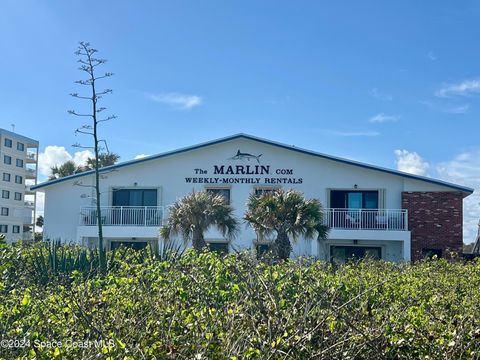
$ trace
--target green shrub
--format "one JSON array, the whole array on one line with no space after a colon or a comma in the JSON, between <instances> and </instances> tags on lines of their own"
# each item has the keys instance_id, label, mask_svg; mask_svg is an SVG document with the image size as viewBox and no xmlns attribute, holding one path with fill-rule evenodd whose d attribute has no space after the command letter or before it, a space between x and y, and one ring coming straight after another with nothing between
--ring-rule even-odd
<instances>
[{"instance_id":1,"label":"green shrub","mask_svg":"<svg viewBox=\"0 0 480 360\"><path fill-rule=\"evenodd\" d=\"M46 359L55 358L136 358L259 359L275 358L306 359L357 359L480 358L480 260L466 264L446 262L442 260L421 262L415 265L366 261L335 267L327 263L302 260L269 264L257 261L250 253L230 254L222 258L211 252L198 253L189 250L181 256L165 260L147 250L138 252L127 249L109 254L109 270L104 277L88 270L97 256L84 249L66 246L48 250L35 245L30 247L10 246L0 248L0 336L5 340L26 339L27 347L0 347L0 356L8 359L17 357ZM40 273L46 268L49 275L44 279Z\"/></svg>"}]
</instances>

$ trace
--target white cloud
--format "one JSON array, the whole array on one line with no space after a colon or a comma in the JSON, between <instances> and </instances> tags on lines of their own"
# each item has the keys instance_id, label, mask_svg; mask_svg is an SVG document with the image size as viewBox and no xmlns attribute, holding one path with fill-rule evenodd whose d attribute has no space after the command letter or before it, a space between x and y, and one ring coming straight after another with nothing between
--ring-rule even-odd
<instances>
[{"instance_id":1,"label":"white cloud","mask_svg":"<svg viewBox=\"0 0 480 360\"><path fill-rule=\"evenodd\" d=\"M137 155L133 158L136 160L144 158L149 156L151 155L142 154L138 154L140 155Z\"/></svg>"},{"instance_id":2,"label":"white cloud","mask_svg":"<svg viewBox=\"0 0 480 360\"><path fill-rule=\"evenodd\" d=\"M51 167L60 165L73 158L66 150L65 147L55 146L50 145L45 148L44 152L39 153L38 160L38 167L40 174L46 176L50 175L51 171Z\"/></svg>"},{"instance_id":3,"label":"white cloud","mask_svg":"<svg viewBox=\"0 0 480 360\"><path fill-rule=\"evenodd\" d=\"M380 123L393 122L397 122L400 118L400 116L396 115L389 115L382 113L380 113L376 115L371 117L368 121L371 123Z\"/></svg>"},{"instance_id":4,"label":"white cloud","mask_svg":"<svg viewBox=\"0 0 480 360\"><path fill-rule=\"evenodd\" d=\"M430 51L429 51L427 55L430 60L435 61L439 58L438 57L434 52Z\"/></svg>"},{"instance_id":5,"label":"white cloud","mask_svg":"<svg viewBox=\"0 0 480 360\"><path fill-rule=\"evenodd\" d=\"M464 114L468 112L470 108L470 106L469 104L465 104L465 105L454 106L450 107L446 107L444 110L444 112L455 114Z\"/></svg>"},{"instance_id":6,"label":"white cloud","mask_svg":"<svg viewBox=\"0 0 480 360\"><path fill-rule=\"evenodd\" d=\"M379 132L373 131L345 131L347 132L341 131L329 131L333 134L338 136L351 137L370 137L379 136L380 134Z\"/></svg>"},{"instance_id":7,"label":"white cloud","mask_svg":"<svg viewBox=\"0 0 480 360\"><path fill-rule=\"evenodd\" d=\"M435 96L443 98L453 96L466 96L471 95L476 93L480 93L480 79L471 79L469 80L465 80L459 83L455 84L445 84L435 92Z\"/></svg>"},{"instance_id":8,"label":"white cloud","mask_svg":"<svg viewBox=\"0 0 480 360\"><path fill-rule=\"evenodd\" d=\"M380 92L378 88L373 88L370 92L370 94L375 98L384 101L391 101L393 100L393 96L388 94L384 94Z\"/></svg>"},{"instance_id":9,"label":"white cloud","mask_svg":"<svg viewBox=\"0 0 480 360\"><path fill-rule=\"evenodd\" d=\"M169 105L176 108L183 109L190 109L197 106L201 105L203 103L203 99L199 96L195 95L190 95L175 93L169 93L151 94L149 93L145 95L153 101Z\"/></svg>"},{"instance_id":10,"label":"white cloud","mask_svg":"<svg viewBox=\"0 0 480 360\"><path fill-rule=\"evenodd\" d=\"M480 192L477 190L480 189L480 149L464 152L459 154L449 161L441 162L434 166L430 166L422 157L415 152L411 152L404 150L395 150L395 154L397 158L397 169L417 175L426 175L429 168L435 172L435 177L452 183L470 187L476 190L473 194L464 199L463 206L463 239L465 243L470 243L474 241L477 233L477 227L480 216Z\"/></svg>"},{"instance_id":11,"label":"white cloud","mask_svg":"<svg viewBox=\"0 0 480 360\"><path fill-rule=\"evenodd\" d=\"M477 190L480 189L480 149L476 149L471 151L465 152L458 155L450 161L439 163L436 168L439 177L444 180L474 188L475 192L464 200L464 204L463 208L464 214L464 222L463 226L464 234L464 242L469 243L474 241L477 233L477 225L480 218L480 192Z\"/></svg>"},{"instance_id":12,"label":"white cloud","mask_svg":"<svg viewBox=\"0 0 480 360\"><path fill-rule=\"evenodd\" d=\"M62 146L50 145L45 148L44 152L39 153L38 162L38 169L40 174L46 177L50 175L51 171L51 167L61 165L67 161L72 160L78 165L84 165L89 157L93 157L93 153L88 150L78 151L80 152L75 152L73 156Z\"/></svg>"},{"instance_id":13,"label":"white cloud","mask_svg":"<svg viewBox=\"0 0 480 360\"><path fill-rule=\"evenodd\" d=\"M418 101L422 104L432 109L432 110L439 111L446 113L455 114L463 114L467 113L470 109L470 105L468 104L454 105L450 104L440 104L442 103L426 100L422 100L424 101Z\"/></svg>"},{"instance_id":14,"label":"white cloud","mask_svg":"<svg viewBox=\"0 0 480 360\"><path fill-rule=\"evenodd\" d=\"M87 163L88 158L94 158L94 154L91 151L87 150L82 150L84 151L75 152L73 156L73 161L78 165L83 165Z\"/></svg>"},{"instance_id":15,"label":"white cloud","mask_svg":"<svg viewBox=\"0 0 480 360\"><path fill-rule=\"evenodd\" d=\"M414 152L410 152L406 150L396 150L394 151L396 159L397 170L413 174L418 175L426 176L428 171L429 165L418 153Z\"/></svg>"}]
</instances>

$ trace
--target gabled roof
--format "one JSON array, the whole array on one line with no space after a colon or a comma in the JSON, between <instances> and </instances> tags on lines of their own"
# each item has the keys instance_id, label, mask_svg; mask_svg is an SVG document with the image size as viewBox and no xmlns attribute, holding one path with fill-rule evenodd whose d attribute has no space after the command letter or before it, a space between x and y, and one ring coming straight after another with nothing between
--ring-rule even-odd
<instances>
[{"instance_id":1,"label":"gabled roof","mask_svg":"<svg viewBox=\"0 0 480 360\"><path fill-rule=\"evenodd\" d=\"M101 174L112 170L145 162L186 152L229 141L242 138L305 154L330 160L346 164L395 175L403 177L444 186L459 191L464 192L467 196L475 191L471 188L443 181L422 176L415 175L399 171L350 160L320 153L313 151L292 146L242 133L233 135L215 140L158 154L135 160L127 161L100 169ZM84 172L68 176L58 179L44 182L30 188L35 190L54 185L62 182L81 177L90 175L95 172L91 170Z\"/></svg>"}]
</instances>

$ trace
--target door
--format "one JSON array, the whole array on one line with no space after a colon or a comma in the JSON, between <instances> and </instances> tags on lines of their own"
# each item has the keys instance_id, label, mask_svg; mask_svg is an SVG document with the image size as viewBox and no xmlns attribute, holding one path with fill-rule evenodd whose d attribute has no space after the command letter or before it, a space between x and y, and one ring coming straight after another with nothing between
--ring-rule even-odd
<instances>
[{"instance_id":1,"label":"door","mask_svg":"<svg viewBox=\"0 0 480 360\"><path fill-rule=\"evenodd\" d=\"M155 216L155 209L146 209L145 207L157 207L157 189L116 189L113 191L112 206L116 207L112 212L114 219L113 224L120 225L146 225L147 217Z\"/></svg>"},{"instance_id":2,"label":"door","mask_svg":"<svg viewBox=\"0 0 480 360\"><path fill-rule=\"evenodd\" d=\"M330 206L334 209L338 209L338 211L332 212L333 219L331 219L331 223L335 227L348 229L371 228L375 225L373 221L376 217L376 211L369 211L365 212L359 211L365 209L369 210L378 209L379 201L378 191L352 190L331 190L330 195Z\"/></svg>"},{"instance_id":3,"label":"door","mask_svg":"<svg viewBox=\"0 0 480 360\"><path fill-rule=\"evenodd\" d=\"M337 264L341 264L351 260L359 260L365 258L377 259L381 259L381 247L374 247L352 246L331 246L330 251L331 261Z\"/></svg>"}]
</instances>

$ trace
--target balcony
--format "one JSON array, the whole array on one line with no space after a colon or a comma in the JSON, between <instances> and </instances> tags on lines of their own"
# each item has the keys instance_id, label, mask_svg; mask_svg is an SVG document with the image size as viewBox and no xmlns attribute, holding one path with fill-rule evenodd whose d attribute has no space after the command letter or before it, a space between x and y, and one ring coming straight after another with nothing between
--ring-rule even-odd
<instances>
[{"instance_id":1,"label":"balcony","mask_svg":"<svg viewBox=\"0 0 480 360\"><path fill-rule=\"evenodd\" d=\"M114 207L101 207L101 216L103 226L112 226L119 227L123 226L134 227L158 227L162 225L163 211L163 207L143 206L116 206ZM96 207L82 207L80 210L79 226L97 226L97 211Z\"/></svg>"},{"instance_id":2,"label":"balcony","mask_svg":"<svg viewBox=\"0 0 480 360\"><path fill-rule=\"evenodd\" d=\"M25 169L26 171L26 179L35 179L36 177L36 170L31 168L27 168Z\"/></svg>"},{"instance_id":3,"label":"balcony","mask_svg":"<svg viewBox=\"0 0 480 360\"><path fill-rule=\"evenodd\" d=\"M324 209L325 217L325 225L334 230L372 230L395 231L408 231L408 212L404 209L340 209L329 208Z\"/></svg>"},{"instance_id":4,"label":"balcony","mask_svg":"<svg viewBox=\"0 0 480 360\"><path fill-rule=\"evenodd\" d=\"M33 152L27 152L26 155L26 162L29 163L36 163L37 158L37 154Z\"/></svg>"}]
</instances>

